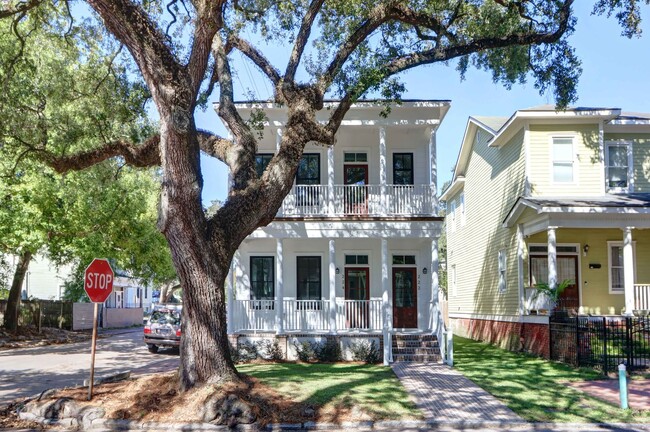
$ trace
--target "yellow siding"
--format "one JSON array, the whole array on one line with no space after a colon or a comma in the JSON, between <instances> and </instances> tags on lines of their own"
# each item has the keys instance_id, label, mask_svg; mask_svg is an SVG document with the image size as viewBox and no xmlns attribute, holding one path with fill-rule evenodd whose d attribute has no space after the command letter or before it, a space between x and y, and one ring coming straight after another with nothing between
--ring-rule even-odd
<instances>
[{"instance_id":1,"label":"yellow siding","mask_svg":"<svg viewBox=\"0 0 650 432\"><path fill-rule=\"evenodd\" d=\"M618 314L624 306L624 294L609 294L609 269L607 245L608 241L623 242L623 230L613 229L557 229L556 234L557 243L579 244L579 283L581 291L581 305L590 313L614 313ZM650 266L644 264L650 261L650 231L644 230L633 230L632 235L636 245L636 283L650 283ZM547 243L547 234L543 232L527 238L527 243ZM581 250L585 244L589 244L589 251L585 257ZM589 264L601 264L601 269L589 269ZM528 262L525 262L526 274L528 276ZM528 287L530 282L527 276L525 283Z\"/></svg>"},{"instance_id":2,"label":"yellow siding","mask_svg":"<svg viewBox=\"0 0 650 432\"><path fill-rule=\"evenodd\" d=\"M579 190L579 195L600 195L604 194L603 167L601 160L597 124L581 125L530 125L530 180L532 184L532 196L575 196ZM569 184L557 183L552 182L552 137L574 137L574 151L577 155L574 161L574 182Z\"/></svg>"},{"instance_id":3,"label":"yellow siding","mask_svg":"<svg viewBox=\"0 0 650 432\"><path fill-rule=\"evenodd\" d=\"M631 141L633 146L633 164L634 192L641 193L650 193L650 137L646 134L637 134L609 133L605 135L605 141L617 141L615 140Z\"/></svg>"},{"instance_id":4,"label":"yellow siding","mask_svg":"<svg viewBox=\"0 0 650 432\"><path fill-rule=\"evenodd\" d=\"M500 148L488 147L489 135L479 129L467 167L464 190L465 198L466 226L460 226L460 215L458 205L456 212L456 228L455 233L448 229L447 251L449 267L456 265L457 296L454 296L450 285L449 296L449 313L453 314L457 312L482 314L515 315L518 310L518 279L516 253L516 229L502 228L502 221L518 197L523 193L525 170L524 148L523 144L524 132L522 128L507 144ZM507 254L507 290L503 293L499 293L498 252L503 249ZM459 194L455 194L451 199L458 200Z\"/></svg>"}]
</instances>

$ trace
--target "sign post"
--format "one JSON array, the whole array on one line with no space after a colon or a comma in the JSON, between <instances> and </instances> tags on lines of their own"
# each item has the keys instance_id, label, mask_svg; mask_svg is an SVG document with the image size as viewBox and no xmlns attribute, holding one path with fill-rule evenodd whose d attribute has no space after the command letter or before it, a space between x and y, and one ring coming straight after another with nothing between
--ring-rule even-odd
<instances>
[{"instance_id":1,"label":"sign post","mask_svg":"<svg viewBox=\"0 0 650 432\"><path fill-rule=\"evenodd\" d=\"M106 259L94 259L90 265L86 269L84 275L84 289L90 299L94 304L94 311L91 356L91 362L90 379L88 391L88 400L91 400L94 383L94 370L96 346L98 319L98 304L103 303L109 297L113 290L114 273L109 263Z\"/></svg>"}]
</instances>

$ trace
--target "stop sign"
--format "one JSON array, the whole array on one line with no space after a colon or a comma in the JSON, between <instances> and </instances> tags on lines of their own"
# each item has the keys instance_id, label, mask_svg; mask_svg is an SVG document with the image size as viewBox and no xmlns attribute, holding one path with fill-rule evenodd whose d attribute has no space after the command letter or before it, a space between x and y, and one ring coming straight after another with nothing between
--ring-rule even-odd
<instances>
[{"instance_id":1,"label":"stop sign","mask_svg":"<svg viewBox=\"0 0 650 432\"><path fill-rule=\"evenodd\" d=\"M103 303L109 296L112 292L113 286L114 273L109 263L106 259L94 259L90 265L86 269L84 275L84 289L91 301L97 303Z\"/></svg>"}]
</instances>

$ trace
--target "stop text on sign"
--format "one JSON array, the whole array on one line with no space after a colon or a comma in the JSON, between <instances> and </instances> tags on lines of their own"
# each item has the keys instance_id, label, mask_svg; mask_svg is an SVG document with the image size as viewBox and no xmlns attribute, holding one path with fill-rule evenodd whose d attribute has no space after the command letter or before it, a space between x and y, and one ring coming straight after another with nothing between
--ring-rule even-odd
<instances>
[{"instance_id":1,"label":"stop text on sign","mask_svg":"<svg viewBox=\"0 0 650 432\"><path fill-rule=\"evenodd\" d=\"M86 282L85 286L89 289L98 289L102 290L107 289L112 289L113 275L109 274L101 273L90 273L90 272L86 274Z\"/></svg>"}]
</instances>

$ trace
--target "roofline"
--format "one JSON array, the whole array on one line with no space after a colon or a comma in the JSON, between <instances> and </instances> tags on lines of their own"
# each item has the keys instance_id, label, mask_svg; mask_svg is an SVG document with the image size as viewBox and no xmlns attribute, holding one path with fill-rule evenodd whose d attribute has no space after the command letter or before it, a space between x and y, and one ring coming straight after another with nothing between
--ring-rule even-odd
<instances>
[{"instance_id":1,"label":"roofline","mask_svg":"<svg viewBox=\"0 0 650 432\"><path fill-rule=\"evenodd\" d=\"M477 126L484 130L488 133L494 136L495 135L495 131L473 117L469 115L468 119L461 143L461 147L458 154L455 166L454 165L453 179L461 177L459 170L461 159L463 155L463 151L469 146L470 150L473 146L473 141L475 140L468 141L470 133L470 127Z\"/></svg>"},{"instance_id":2,"label":"roofline","mask_svg":"<svg viewBox=\"0 0 650 432\"><path fill-rule=\"evenodd\" d=\"M506 143L510 137L508 133L513 132L511 127L520 120L524 120L551 119L555 118L564 119L579 118L586 112L594 112L587 118L592 119L612 120L621 115L621 108L585 108L580 110L551 111L543 110L525 109L515 111L502 127L498 130L496 134L488 145L492 147L500 147Z\"/></svg>"},{"instance_id":3,"label":"roofline","mask_svg":"<svg viewBox=\"0 0 650 432\"><path fill-rule=\"evenodd\" d=\"M465 181L465 177L461 176L457 178L456 178L443 194L442 193L438 200L445 201L452 195L456 193L463 188L464 188Z\"/></svg>"},{"instance_id":4,"label":"roofline","mask_svg":"<svg viewBox=\"0 0 650 432\"><path fill-rule=\"evenodd\" d=\"M644 206L552 206L548 206L532 203L525 197L519 197L502 223L503 228L509 228L513 227L518 219L527 207L535 210L538 214L559 213L601 214L650 214L650 207Z\"/></svg>"}]
</instances>

